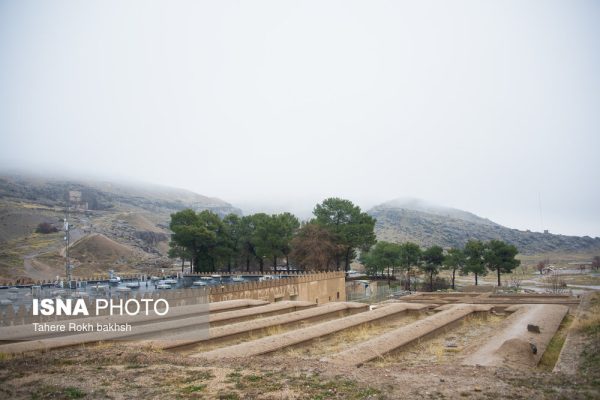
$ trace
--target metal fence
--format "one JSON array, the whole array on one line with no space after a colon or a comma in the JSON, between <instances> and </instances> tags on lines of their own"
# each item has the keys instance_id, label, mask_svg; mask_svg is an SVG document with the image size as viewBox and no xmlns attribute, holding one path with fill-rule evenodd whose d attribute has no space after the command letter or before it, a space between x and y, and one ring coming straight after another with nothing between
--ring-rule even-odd
<instances>
[{"instance_id":1,"label":"metal fence","mask_svg":"<svg viewBox=\"0 0 600 400\"><path fill-rule=\"evenodd\" d=\"M347 301L353 301L367 303L375 303L394 298L400 297L409 294L410 292L403 290L401 286L395 285L390 286L387 282L377 281L379 282L371 282L367 283L363 281L348 281L346 287Z\"/></svg>"}]
</instances>

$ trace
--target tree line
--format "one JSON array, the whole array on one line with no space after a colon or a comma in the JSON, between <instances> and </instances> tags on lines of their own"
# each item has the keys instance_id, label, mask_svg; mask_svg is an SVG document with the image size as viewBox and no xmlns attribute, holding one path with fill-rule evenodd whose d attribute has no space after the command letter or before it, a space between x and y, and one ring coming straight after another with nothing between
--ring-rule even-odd
<instances>
[{"instance_id":1,"label":"tree line","mask_svg":"<svg viewBox=\"0 0 600 400\"><path fill-rule=\"evenodd\" d=\"M386 275L393 279L398 271L404 273L406 289L410 291L410 277L413 272L422 271L428 278L431 291L433 289L433 279L443 268L452 271L451 286L454 290L456 273L465 275L470 273L474 275L476 286L480 276L487 275L488 271L494 271L497 275L497 284L501 287L501 273L509 273L521 264L515 257L518 252L516 247L499 240L484 242L477 240L469 240L463 248L451 248L446 251L440 246L435 245L422 250L417 244L409 242L400 244L381 241L377 242L369 251L362 254L360 260L365 265L367 273L371 275Z\"/></svg>"},{"instance_id":2,"label":"tree line","mask_svg":"<svg viewBox=\"0 0 600 400\"><path fill-rule=\"evenodd\" d=\"M259 269L262 273L268 265L274 270L283 263L289 271L290 265L305 270L349 270L351 262L360 254L360 260L369 275L387 275L393 279L400 270L406 277L406 286L410 290L410 275L420 271L427 276L432 291L434 278L443 268L452 271L452 288L454 288L456 274L474 274L476 286L479 277L496 270L500 287L500 274L510 272L521 263L514 258L518 252L516 247L499 240L484 242L472 239L462 248L453 248L446 250L436 245L422 250L417 244L409 242L399 244L376 240L374 229L376 220L348 200L337 198L328 198L314 207L312 219L301 223L297 217L287 212L275 214L258 213L246 216L230 214L222 218L208 210L198 212L188 209L171 214L170 228L173 233L171 237L169 257L190 261L194 272L205 272Z\"/></svg>"},{"instance_id":3,"label":"tree line","mask_svg":"<svg viewBox=\"0 0 600 400\"><path fill-rule=\"evenodd\" d=\"M188 209L171 214L170 228L173 233L171 237L169 257L190 260L194 272L207 272L225 269L229 271L243 269L249 271L256 267L263 273L266 265L270 265L274 271L282 259L289 270L291 263L300 268L307 270L347 270L359 251L368 251L376 241L374 232L375 220L348 200L337 198L329 198L314 207L312 220L301 223L297 217L288 212L270 215L261 213L245 216L230 214L221 219L217 214L207 210L199 212Z\"/></svg>"}]
</instances>

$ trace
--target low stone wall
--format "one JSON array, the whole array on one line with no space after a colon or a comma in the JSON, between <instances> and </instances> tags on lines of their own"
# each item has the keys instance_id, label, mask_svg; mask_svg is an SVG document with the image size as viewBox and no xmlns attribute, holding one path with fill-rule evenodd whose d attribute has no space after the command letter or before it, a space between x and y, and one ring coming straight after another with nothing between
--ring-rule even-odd
<instances>
[{"instance_id":1,"label":"low stone wall","mask_svg":"<svg viewBox=\"0 0 600 400\"><path fill-rule=\"evenodd\" d=\"M345 272L338 272L326 272L294 276L266 281L234 284L218 287L210 287L209 292L209 298L211 302L248 298L253 299L271 301L290 300L309 301L318 304L322 304L334 301L346 301Z\"/></svg>"},{"instance_id":2,"label":"low stone wall","mask_svg":"<svg viewBox=\"0 0 600 400\"><path fill-rule=\"evenodd\" d=\"M270 302L289 300L307 301L317 304L322 304L334 301L346 301L345 280L345 273L340 271L308 274L301 274L284 278L265 281L246 282L200 288L179 289L158 291L143 295L133 292L117 294L112 298L134 298L139 300L143 298L158 299L166 299L170 307L205 303L207 299L210 303L230 300L245 299L264 300ZM57 316L33 317L30 310L23 307L16 309L11 305L0 307L0 326L19 325L34 322L48 322L74 318L75 317ZM92 300L88 299L87 301L90 310ZM211 274L194 274L198 277Z\"/></svg>"}]
</instances>

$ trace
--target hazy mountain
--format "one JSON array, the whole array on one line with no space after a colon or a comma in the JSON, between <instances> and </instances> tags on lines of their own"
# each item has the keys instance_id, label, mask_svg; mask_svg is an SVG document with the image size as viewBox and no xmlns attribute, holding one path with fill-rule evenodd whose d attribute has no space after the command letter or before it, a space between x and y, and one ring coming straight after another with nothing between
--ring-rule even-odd
<instances>
[{"instance_id":1,"label":"hazy mountain","mask_svg":"<svg viewBox=\"0 0 600 400\"><path fill-rule=\"evenodd\" d=\"M404 197L395 199L381 204L376 207L388 209L406 209L450 218L457 219L480 224L492 226L500 226L489 219L485 219L469 212L453 208L436 205L417 198Z\"/></svg>"},{"instance_id":2,"label":"hazy mountain","mask_svg":"<svg viewBox=\"0 0 600 400\"><path fill-rule=\"evenodd\" d=\"M75 276L85 277L112 269L128 273L138 272L153 266L168 266L173 262L166 257L170 235L168 228L171 213L187 208L212 211L222 216L231 213L241 214L240 210L220 199L201 195L185 190L153 185L132 184L64 178L59 179L13 173L0 175L0 278L41 280L52 279L63 272L65 263L63 222L65 205L70 202L70 216L73 272ZM46 223L56 228L57 232L46 234L34 233L40 223Z\"/></svg>"},{"instance_id":3,"label":"hazy mountain","mask_svg":"<svg viewBox=\"0 0 600 400\"><path fill-rule=\"evenodd\" d=\"M439 245L443 247L461 247L470 239L488 240L493 239L499 239L516 245L522 254L534 254L552 252L575 252L600 251L600 238L578 237L517 230L505 227L494 222L465 211L431 204L419 199L404 198L386 202L372 208L367 212L377 219L376 232L379 239L395 242L413 241L423 246Z\"/></svg>"},{"instance_id":4,"label":"hazy mountain","mask_svg":"<svg viewBox=\"0 0 600 400\"><path fill-rule=\"evenodd\" d=\"M105 210L116 209L123 205L128 205L154 212L176 211L186 208L191 208L199 211L207 209L222 215L233 212L240 215L241 211L221 199L203 196L187 190L148 184L130 183L118 183L112 182L75 179L57 179L28 175L8 174L0 175L0 199L12 199L33 201L42 205L64 207L66 202L69 191L81 191L81 203L86 205L89 210Z\"/></svg>"}]
</instances>

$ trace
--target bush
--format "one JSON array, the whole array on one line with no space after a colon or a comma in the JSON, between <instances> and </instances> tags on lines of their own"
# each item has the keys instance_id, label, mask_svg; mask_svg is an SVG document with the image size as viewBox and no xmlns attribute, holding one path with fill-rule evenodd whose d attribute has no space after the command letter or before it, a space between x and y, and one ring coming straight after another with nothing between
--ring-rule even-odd
<instances>
[{"instance_id":1,"label":"bush","mask_svg":"<svg viewBox=\"0 0 600 400\"><path fill-rule=\"evenodd\" d=\"M433 284L433 291L442 290L447 290L451 288L449 281L445 278L439 277L434 277ZM428 279L421 281L418 285L417 290L421 291L430 292L430 283Z\"/></svg>"},{"instance_id":2,"label":"bush","mask_svg":"<svg viewBox=\"0 0 600 400\"><path fill-rule=\"evenodd\" d=\"M47 222L41 222L36 229L36 233L39 233L46 234L58 232L58 229L53 225Z\"/></svg>"}]
</instances>

